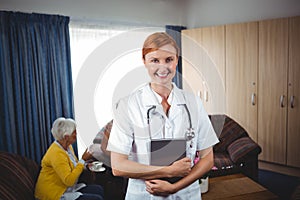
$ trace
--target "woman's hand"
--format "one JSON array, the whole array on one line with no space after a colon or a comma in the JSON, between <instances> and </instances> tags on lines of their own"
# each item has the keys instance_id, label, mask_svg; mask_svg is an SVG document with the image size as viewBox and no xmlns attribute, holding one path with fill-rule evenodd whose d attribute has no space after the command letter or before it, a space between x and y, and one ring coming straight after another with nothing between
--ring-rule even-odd
<instances>
[{"instance_id":1,"label":"woman's hand","mask_svg":"<svg viewBox=\"0 0 300 200\"><path fill-rule=\"evenodd\" d=\"M167 181L160 180L156 179L152 180L145 181L146 187L146 191L150 193L151 194L159 196L167 196L171 194L175 193L173 185Z\"/></svg>"},{"instance_id":2,"label":"woman's hand","mask_svg":"<svg viewBox=\"0 0 300 200\"><path fill-rule=\"evenodd\" d=\"M191 159L187 157L186 157L174 162L172 165L168 166L170 173L170 177L183 177L189 174L191 170Z\"/></svg>"},{"instance_id":3,"label":"woman's hand","mask_svg":"<svg viewBox=\"0 0 300 200\"><path fill-rule=\"evenodd\" d=\"M92 154L87 150L89 149L86 149L82 156L82 158L85 162L86 161L93 158Z\"/></svg>"}]
</instances>

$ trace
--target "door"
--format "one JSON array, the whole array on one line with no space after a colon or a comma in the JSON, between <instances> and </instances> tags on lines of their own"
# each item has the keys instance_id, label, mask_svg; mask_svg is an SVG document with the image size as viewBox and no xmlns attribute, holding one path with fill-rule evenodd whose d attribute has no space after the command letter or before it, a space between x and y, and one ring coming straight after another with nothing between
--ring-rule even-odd
<instances>
[{"instance_id":1,"label":"door","mask_svg":"<svg viewBox=\"0 0 300 200\"><path fill-rule=\"evenodd\" d=\"M220 113L225 113L225 41L225 26L217 26L213 27L210 27L186 30L182 31L182 43L183 65L183 88L186 89L191 90L201 98L206 110L209 114Z\"/></svg>"},{"instance_id":2,"label":"door","mask_svg":"<svg viewBox=\"0 0 300 200\"><path fill-rule=\"evenodd\" d=\"M202 82L203 78L197 66L198 66L201 61L199 55L201 50L200 46L198 42L201 36L200 32L201 33L200 29L191 29L187 30L182 30L182 50L181 48L182 54L182 81L183 89L187 90L195 94L197 94L202 100L202 94L203 88L202 84L199 84Z\"/></svg>"},{"instance_id":3,"label":"door","mask_svg":"<svg viewBox=\"0 0 300 200\"><path fill-rule=\"evenodd\" d=\"M259 21L259 55L258 92L258 143L263 148L259 158L263 160L281 164L286 164L286 149L287 135L286 131L287 119L287 89L288 67L288 19L277 19L273 20Z\"/></svg>"},{"instance_id":4,"label":"door","mask_svg":"<svg viewBox=\"0 0 300 200\"><path fill-rule=\"evenodd\" d=\"M258 22L251 22L249 23L245 23L226 25L226 113L243 127L244 127L254 141L257 141L257 83L258 61Z\"/></svg>"},{"instance_id":5,"label":"door","mask_svg":"<svg viewBox=\"0 0 300 200\"><path fill-rule=\"evenodd\" d=\"M300 38L299 40L300 32L300 17L294 17L289 19L289 69L288 92L288 119L287 152L287 164L296 167L300 167L300 155L299 157L300 147L299 143L300 139L300 122L299 118L300 114Z\"/></svg>"}]
</instances>

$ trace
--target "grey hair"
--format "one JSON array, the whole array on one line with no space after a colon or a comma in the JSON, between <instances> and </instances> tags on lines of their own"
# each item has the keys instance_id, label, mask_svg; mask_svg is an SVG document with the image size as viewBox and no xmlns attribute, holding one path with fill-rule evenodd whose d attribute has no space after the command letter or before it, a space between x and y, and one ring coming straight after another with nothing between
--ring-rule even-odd
<instances>
[{"instance_id":1,"label":"grey hair","mask_svg":"<svg viewBox=\"0 0 300 200\"><path fill-rule=\"evenodd\" d=\"M53 136L56 139L54 140L59 140L63 139L65 135L70 135L75 131L76 127L76 123L73 119L69 118L65 119L67 118L59 117L61 118L57 118L53 123L51 131Z\"/></svg>"}]
</instances>

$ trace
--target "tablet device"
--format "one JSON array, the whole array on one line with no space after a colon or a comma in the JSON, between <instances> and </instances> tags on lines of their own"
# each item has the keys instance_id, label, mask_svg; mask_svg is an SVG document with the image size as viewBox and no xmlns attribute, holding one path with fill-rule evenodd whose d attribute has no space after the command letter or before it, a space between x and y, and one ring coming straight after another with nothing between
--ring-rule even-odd
<instances>
[{"instance_id":1,"label":"tablet device","mask_svg":"<svg viewBox=\"0 0 300 200\"><path fill-rule=\"evenodd\" d=\"M184 139L152 139L151 142L151 147L150 163L151 165L160 166L166 166L170 165L174 162L183 158L186 157L186 140Z\"/></svg>"},{"instance_id":2,"label":"tablet device","mask_svg":"<svg viewBox=\"0 0 300 200\"><path fill-rule=\"evenodd\" d=\"M151 148L150 163L151 165L160 166L166 166L170 165L174 162L183 158L186 157L186 140L184 139L159 139L153 140L152 138L151 143ZM171 178L159 178L166 181L167 181L171 183L175 183L183 177L173 177Z\"/></svg>"}]
</instances>

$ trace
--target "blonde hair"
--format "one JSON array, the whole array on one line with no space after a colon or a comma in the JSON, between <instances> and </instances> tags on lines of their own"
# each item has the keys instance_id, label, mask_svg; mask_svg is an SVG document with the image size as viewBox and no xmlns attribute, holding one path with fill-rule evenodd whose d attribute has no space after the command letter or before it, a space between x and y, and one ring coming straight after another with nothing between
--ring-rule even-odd
<instances>
[{"instance_id":1,"label":"blonde hair","mask_svg":"<svg viewBox=\"0 0 300 200\"><path fill-rule=\"evenodd\" d=\"M51 131L53 136L56 140L60 140L64 138L65 135L70 135L75 131L76 127L76 123L73 119L69 118L65 119L67 118L59 117L61 118L57 118L53 123Z\"/></svg>"},{"instance_id":2,"label":"blonde hair","mask_svg":"<svg viewBox=\"0 0 300 200\"><path fill-rule=\"evenodd\" d=\"M174 39L171 36L164 32L156 32L158 33L154 33L147 37L143 44L142 55L143 59L145 59L146 54L155 51L164 46L169 44L173 46L176 50L176 54L177 58L179 55L179 51L180 51L178 46Z\"/></svg>"}]
</instances>

